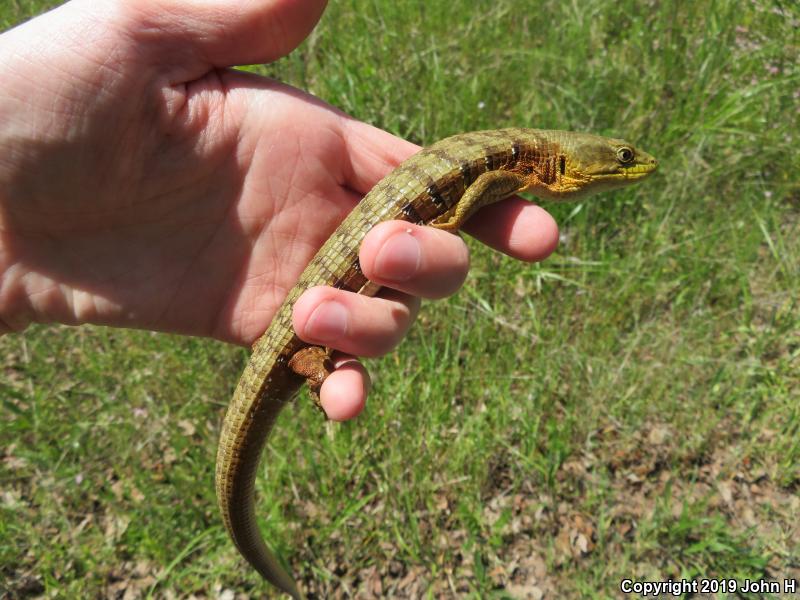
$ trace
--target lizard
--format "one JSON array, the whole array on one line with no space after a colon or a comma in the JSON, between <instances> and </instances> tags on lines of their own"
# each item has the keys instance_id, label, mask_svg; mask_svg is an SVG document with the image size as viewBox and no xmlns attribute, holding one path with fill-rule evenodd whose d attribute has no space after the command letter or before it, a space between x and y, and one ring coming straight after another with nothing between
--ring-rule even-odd
<instances>
[{"instance_id":1,"label":"lizard","mask_svg":"<svg viewBox=\"0 0 800 600\"><path fill-rule=\"evenodd\" d=\"M625 141L590 134L565 131L513 128L459 134L434 143L400 164L366 194L317 252L285 299L265 333L256 342L230 402L221 430L216 465L216 493L224 525L240 553L266 580L296 600L304 596L263 540L256 521L254 491L255 477L264 446L279 413L306 380L314 398L332 367L329 349L304 343L292 329L292 309L299 296L312 286L325 285L374 296L381 288L367 279L361 271L358 256L360 244L368 231L379 222L397 219L455 232L480 208L524 191L546 200L574 200L596 192L623 187L645 178L658 168L656 158Z\"/></svg>"}]
</instances>

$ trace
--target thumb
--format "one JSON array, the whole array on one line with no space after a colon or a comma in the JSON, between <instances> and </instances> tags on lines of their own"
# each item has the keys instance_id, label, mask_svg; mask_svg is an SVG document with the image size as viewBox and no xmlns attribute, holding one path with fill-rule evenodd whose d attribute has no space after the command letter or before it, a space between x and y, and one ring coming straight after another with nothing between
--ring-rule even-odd
<instances>
[{"instance_id":1,"label":"thumb","mask_svg":"<svg viewBox=\"0 0 800 600\"><path fill-rule=\"evenodd\" d=\"M133 2L123 0L123 9L129 17L126 24L130 34L141 41L162 64L167 63L184 72L182 76L191 79L213 68L271 62L291 52L310 32L318 21L326 5L326 0L140 0Z\"/></svg>"}]
</instances>

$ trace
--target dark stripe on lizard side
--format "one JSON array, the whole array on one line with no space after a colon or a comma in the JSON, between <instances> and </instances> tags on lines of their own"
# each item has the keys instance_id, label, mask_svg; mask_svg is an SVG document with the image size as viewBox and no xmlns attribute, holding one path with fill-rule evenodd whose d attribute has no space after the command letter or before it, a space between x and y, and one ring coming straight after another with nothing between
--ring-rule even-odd
<instances>
[{"instance_id":1,"label":"dark stripe on lizard side","mask_svg":"<svg viewBox=\"0 0 800 600\"><path fill-rule=\"evenodd\" d=\"M426 212L436 213L432 216L438 216L446 212L450 205L442 195L439 187L432 177L424 170L419 166L415 164L408 165L409 172L419 181L425 186L425 192L435 207L435 211L426 211ZM421 199L415 198L414 203Z\"/></svg>"},{"instance_id":2,"label":"dark stripe on lizard side","mask_svg":"<svg viewBox=\"0 0 800 600\"><path fill-rule=\"evenodd\" d=\"M404 192L393 183L393 181L385 179L380 186L380 188L373 191L377 191L379 195L383 196L387 203L392 205L399 214L402 210L405 203L404 198Z\"/></svg>"},{"instance_id":3,"label":"dark stripe on lizard side","mask_svg":"<svg viewBox=\"0 0 800 600\"><path fill-rule=\"evenodd\" d=\"M330 285L335 288L358 293L368 281L361 271L351 268L343 276Z\"/></svg>"},{"instance_id":4,"label":"dark stripe on lizard side","mask_svg":"<svg viewBox=\"0 0 800 600\"><path fill-rule=\"evenodd\" d=\"M486 172L498 169L503 165L503 162L498 162L499 156L497 152L493 152L491 147L487 146L483 146L483 154L484 156L483 160Z\"/></svg>"},{"instance_id":5,"label":"dark stripe on lizard side","mask_svg":"<svg viewBox=\"0 0 800 600\"><path fill-rule=\"evenodd\" d=\"M426 191L430 198L437 207L441 209L446 209L448 205L446 201L442 197L437 188L435 184L431 183L426 189Z\"/></svg>"},{"instance_id":6,"label":"dark stripe on lizard side","mask_svg":"<svg viewBox=\"0 0 800 600\"><path fill-rule=\"evenodd\" d=\"M417 211L411 201L410 201L402 206L401 210L406 220L412 223L419 224L424 223L424 220Z\"/></svg>"},{"instance_id":7,"label":"dark stripe on lizard side","mask_svg":"<svg viewBox=\"0 0 800 600\"><path fill-rule=\"evenodd\" d=\"M463 181L464 189L468 188L474 180L470 164L465 161L459 162L459 168Z\"/></svg>"},{"instance_id":8,"label":"dark stripe on lizard side","mask_svg":"<svg viewBox=\"0 0 800 600\"><path fill-rule=\"evenodd\" d=\"M409 173L424 187L425 192L410 200L414 205L419 216L418 222L424 222L442 214L447 210L448 204L442 195L433 177L420 166L416 164L412 164L408 166Z\"/></svg>"},{"instance_id":9,"label":"dark stripe on lizard side","mask_svg":"<svg viewBox=\"0 0 800 600\"><path fill-rule=\"evenodd\" d=\"M448 184L455 182L459 188L454 198L452 193L448 193L440 188L440 192L444 197L453 200L447 202L448 206L452 206L460 197L473 180L471 173L471 167L468 162L461 159L457 156L465 152L450 153L444 150L436 148L432 148L428 153L442 160L445 165L451 166L460 176L445 182Z\"/></svg>"},{"instance_id":10,"label":"dark stripe on lizard side","mask_svg":"<svg viewBox=\"0 0 800 600\"><path fill-rule=\"evenodd\" d=\"M551 176L554 175L554 170L551 170L551 162L550 158L545 158L547 159L543 160L541 170L539 176L543 183L551 183Z\"/></svg>"},{"instance_id":11,"label":"dark stripe on lizard side","mask_svg":"<svg viewBox=\"0 0 800 600\"><path fill-rule=\"evenodd\" d=\"M335 288L353 292L359 292L368 280L364 275L360 265L360 261L357 255L345 273L329 284L327 284Z\"/></svg>"}]
</instances>

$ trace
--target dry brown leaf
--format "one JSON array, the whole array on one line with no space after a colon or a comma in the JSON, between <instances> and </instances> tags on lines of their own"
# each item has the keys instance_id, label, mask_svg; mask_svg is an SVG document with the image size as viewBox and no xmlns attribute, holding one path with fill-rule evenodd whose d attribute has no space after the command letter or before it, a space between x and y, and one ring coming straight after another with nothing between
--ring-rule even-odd
<instances>
[{"instance_id":1,"label":"dry brown leaf","mask_svg":"<svg viewBox=\"0 0 800 600\"><path fill-rule=\"evenodd\" d=\"M130 517L126 515L108 515L103 519L104 523L104 534L106 538L113 542L117 542L120 539L127 529L130 523Z\"/></svg>"},{"instance_id":2,"label":"dry brown leaf","mask_svg":"<svg viewBox=\"0 0 800 600\"><path fill-rule=\"evenodd\" d=\"M196 428L193 422L183 419L177 422L178 427L182 430L185 435L189 437L193 436L196 432Z\"/></svg>"}]
</instances>

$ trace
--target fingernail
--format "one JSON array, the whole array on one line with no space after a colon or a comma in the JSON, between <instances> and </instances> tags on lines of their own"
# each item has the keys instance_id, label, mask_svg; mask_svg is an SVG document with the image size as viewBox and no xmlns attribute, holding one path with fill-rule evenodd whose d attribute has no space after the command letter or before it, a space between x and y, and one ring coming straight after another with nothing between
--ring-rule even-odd
<instances>
[{"instance_id":1,"label":"fingernail","mask_svg":"<svg viewBox=\"0 0 800 600\"><path fill-rule=\"evenodd\" d=\"M314 310L307 321L304 331L306 337L320 343L332 343L342 338L345 334L347 330L347 311L345 307L339 303L334 301L325 301Z\"/></svg>"},{"instance_id":2,"label":"fingernail","mask_svg":"<svg viewBox=\"0 0 800 600\"><path fill-rule=\"evenodd\" d=\"M375 268L382 278L389 281L406 282L418 273L421 260L421 250L418 240L408 232L402 232L393 235L384 242L376 257Z\"/></svg>"}]
</instances>

